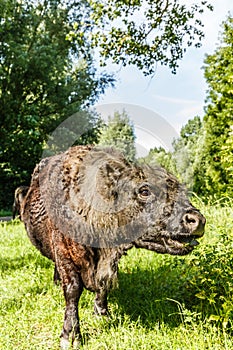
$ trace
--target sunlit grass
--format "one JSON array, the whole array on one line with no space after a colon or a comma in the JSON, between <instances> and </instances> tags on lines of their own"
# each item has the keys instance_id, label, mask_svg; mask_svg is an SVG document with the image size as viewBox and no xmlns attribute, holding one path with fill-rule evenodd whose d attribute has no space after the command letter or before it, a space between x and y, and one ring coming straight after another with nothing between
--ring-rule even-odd
<instances>
[{"instance_id":1,"label":"sunlit grass","mask_svg":"<svg viewBox=\"0 0 233 350\"><path fill-rule=\"evenodd\" d=\"M119 287L112 291L109 296L110 316L101 318L93 315L93 294L85 290L80 301L80 313L81 325L84 341L82 349L87 350L136 350L141 349L172 350L202 350L206 349L223 350L232 350L231 308L228 316L227 325L220 322L211 321L212 305L209 301L196 296L198 290L202 291L202 285L198 270L207 278L204 272L208 272L208 266L203 266L205 252L209 253L208 260L216 269L220 268L215 257L215 247L226 247L220 242L225 234L233 243L233 227L232 206L225 207L206 205L200 202L198 204L207 217L207 225L206 234L196 252L186 257L175 257L157 254L143 250L132 249L121 261L119 267ZM61 287L53 285L53 263L42 256L31 244L21 222L0 223L0 350L59 350L59 337L63 322L64 302ZM214 288L217 282L229 304L233 296L230 286L233 282L229 280L229 287L225 286L227 279L221 280L216 273L216 282L213 274L209 283ZM214 300L216 307L220 307L217 300ZM229 245L225 250L229 255ZM203 265L198 267L198 260ZM214 315L219 315L217 310Z\"/></svg>"}]
</instances>

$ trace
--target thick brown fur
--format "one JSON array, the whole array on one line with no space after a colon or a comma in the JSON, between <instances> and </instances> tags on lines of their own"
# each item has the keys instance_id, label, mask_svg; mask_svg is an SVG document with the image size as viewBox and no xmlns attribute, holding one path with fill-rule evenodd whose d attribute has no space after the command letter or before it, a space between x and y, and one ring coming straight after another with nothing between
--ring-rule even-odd
<instances>
[{"instance_id":1,"label":"thick brown fur","mask_svg":"<svg viewBox=\"0 0 233 350\"><path fill-rule=\"evenodd\" d=\"M76 146L59 155L44 159L37 165L32 176L31 184L23 203L22 216L29 238L42 254L53 261L61 279L66 303L66 308L61 339L61 349L67 349L70 340L74 345L75 339L80 339L80 333L78 311L78 301L84 288L96 293L94 308L96 313L103 315L107 314L107 292L114 284L117 278L117 268L119 260L126 251L132 247L149 249L156 252L183 255L188 254L197 243L195 239L203 235L205 220L201 214L189 201L183 188L173 176L160 167L154 168L132 164L128 162L117 152L111 149L98 149L91 146Z\"/></svg>"}]
</instances>

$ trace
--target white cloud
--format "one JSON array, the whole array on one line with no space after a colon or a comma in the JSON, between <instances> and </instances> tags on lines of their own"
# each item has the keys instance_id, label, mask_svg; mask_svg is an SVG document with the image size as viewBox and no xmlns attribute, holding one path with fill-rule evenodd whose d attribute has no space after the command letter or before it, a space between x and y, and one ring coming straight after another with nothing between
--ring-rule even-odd
<instances>
[{"instance_id":1,"label":"white cloud","mask_svg":"<svg viewBox=\"0 0 233 350\"><path fill-rule=\"evenodd\" d=\"M194 100L185 99L179 98L175 98L167 96L155 95L153 97L160 100L173 104L183 105L186 104L195 104L199 102L200 101Z\"/></svg>"}]
</instances>

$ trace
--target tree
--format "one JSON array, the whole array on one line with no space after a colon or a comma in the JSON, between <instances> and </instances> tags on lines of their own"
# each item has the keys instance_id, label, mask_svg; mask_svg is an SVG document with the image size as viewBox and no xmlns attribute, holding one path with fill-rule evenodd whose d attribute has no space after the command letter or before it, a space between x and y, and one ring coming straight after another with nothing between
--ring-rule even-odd
<instances>
[{"instance_id":1,"label":"tree","mask_svg":"<svg viewBox=\"0 0 233 350\"><path fill-rule=\"evenodd\" d=\"M97 98L113 80L110 75L104 74L98 76L94 68L89 45L84 40L77 46L66 39L74 24L73 14L75 9L79 13L75 17L75 23L82 20L84 14L82 10L83 2L70 1L66 3L61 0L43 0L39 1L29 0L0 0L0 141L0 207L8 207L12 199L14 188L20 184L28 184L30 180L30 175L36 163L40 159L44 145L49 134L64 120L70 115L84 108L94 102ZM76 119L80 126L84 123L88 124L89 134L91 128L95 127L97 118L89 113L87 118ZM83 135L82 141L86 141L87 135ZM8 197L6 193L12 193Z\"/></svg>"},{"instance_id":2,"label":"tree","mask_svg":"<svg viewBox=\"0 0 233 350\"><path fill-rule=\"evenodd\" d=\"M187 124L181 128L180 137L173 142L174 151L173 152L173 158L176 165L176 169L182 182L184 182L189 189L192 190L198 194L200 194L200 190L202 186L202 180L203 176L200 156L202 149L204 140L203 139L203 128L201 120L199 116L196 116L192 119L188 120Z\"/></svg>"},{"instance_id":3,"label":"tree","mask_svg":"<svg viewBox=\"0 0 233 350\"><path fill-rule=\"evenodd\" d=\"M83 28L90 32L90 43L94 48L98 48L101 57L100 64L105 65L107 59L111 59L114 63L125 65L131 64L136 66L146 74L153 74L156 70L157 64L168 65L174 74L178 66L178 61L182 58L186 48L192 45L199 47L204 36L203 29L203 24L199 18L206 8L212 9L212 5L208 4L207 1L202 0L200 4L197 3L189 6L182 4L177 0L151 0L147 1L139 0L88 0L88 16L81 27L75 24L73 29L70 33L69 38L72 42L82 39L83 33Z\"/></svg>"},{"instance_id":4,"label":"tree","mask_svg":"<svg viewBox=\"0 0 233 350\"><path fill-rule=\"evenodd\" d=\"M149 154L145 157L139 159L139 162L148 164L152 166L158 166L158 165L163 167L168 171L174 174L178 175L177 172L172 152L168 151L167 151L162 147L155 147L149 151Z\"/></svg>"},{"instance_id":5,"label":"tree","mask_svg":"<svg viewBox=\"0 0 233 350\"><path fill-rule=\"evenodd\" d=\"M199 117L189 120L187 124L181 129L180 136L174 143L174 151L172 155L175 159L176 169L182 180L198 194L204 196L210 196L220 197L233 196L233 121L232 117L233 113L233 58L233 48L232 44L233 32L233 18L229 17L223 24L223 32L221 38L220 44L212 55L207 55L205 60L204 73L208 86L205 111L205 115L202 123Z\"/></svg>"},{"instance_id":6,"label":"tree","mask_svg":"<svg viewBox=\"0 0 233 350\"><path fill-rule=\"evenodd\" d=\"M232 132L233 124L233 47L233 18L229 17L223 24L223 32L221 36L220 44L212 55L207 55L205 61L204 72L208 87L204 120L205 142L201 155L205 173L203 186L203 190L210 194L220 196L233 196L233 171L232 167L233 161L233 136Z\"/></svg>"},{"instance_id":7,"label":"tree","mask_svg":"<svg viewBox=\"0 0 233 350\"><path fill-rule=\"evenodd\" d=\"M202 150L204 141L202 121L199 116L196 116L192 119L188 120L187 124L182 127L178 138L173 141L173 151L167 151L161 147L150 150L148 156L141 160L149 164L154 165L159 164L168 170L168 171L177 176L180 181L185 184L188 189L193 191L199 195L201 192L203 176L203 169L201 165L201 161L200 154Z\"/></svg>"},{"instance_id":8,"label":"tree","mask_svg":"<svg viewBox=\"0 0 233 350\"><path fill-rule=\"evenodd\" d=\"M229 185L227 190L227 194L232 197L233 193L233 189L232 191L233 185L233 126L231 125L228 136L226 142L226 144L222 146L220 153L220 156L228 178L228 183Z\"/></svg>"},{"instance_id":9,"label":"tree","mask_svg":"<svg viewBox=\"0 0 233 350\"><path fill-rule=\"evenodd\" d=\"M48 135L68 116L90 105L114 80L107 74L97 75L92 58L94 49L100 53L102 64L106 64L107 59L111 58L116 63L137 65L146 75L154 73L158 62L169 66L174 73L187 46L193 45L199 46L204 35L199 17L206 7L212 7L203 0L200 5L195 4L189 7L179 4L177 0L164 1L116 0L105 1L87 0L0 0L0 137L1 141L0 148L0 206L9 205L9 200L6 201L5 188L12 193L14 187L20 184L28 184L32 170L40 157ZM96 127L96 117L90 114L85 123L89 123L88 133L81 138L79 142L87 142L90 136L92 141L98 136L90 133L91 127Z\"/></svg>"},{"instance_id":10,"label":"tree","mask_svg":"<svg viewBox=\"0 0 233 350\"><path fill-rule=\"evenodd\" d=\"M181 129L180 136L173 144L174 150L172 157L175 161L176 170L182 180L190 188L199 195L220 197L233 196L233 90L233 48L232 44L233 32L233 18L229 17L223 24L223 32L221 38L220 44L212 55L207 55L205 61L204 72L208 87L205 111L205 115L202 122L198 116L191 120Z\"/></svg>"},{"instance_id":11,"label":"tree","mask_svg":"<svg viewBox=\"0 0 233 350\"><path fill-rule=\"evenodd\" d=\"M113 117L108 117L108 124L103 126L100 132L99 145L104 146L110 146L115 148L122 152L128 160L133 161L135 158L136 153L134 128L132 123L129 118L125 110L121 113L119 112L115 112Z\"/></svg>"}]
</instances>

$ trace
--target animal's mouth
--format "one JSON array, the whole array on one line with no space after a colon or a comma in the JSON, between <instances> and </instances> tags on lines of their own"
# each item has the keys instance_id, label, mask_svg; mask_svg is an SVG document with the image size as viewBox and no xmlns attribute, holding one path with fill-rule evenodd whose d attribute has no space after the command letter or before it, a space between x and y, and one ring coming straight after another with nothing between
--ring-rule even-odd
<instances>
[{"instance_id":1,"label":"animal's mouth","mask_svg":"<svg viewBox=\"0 0 233 350\"><path fill-rule=\"evenodd\" d=\"M194 248L195 246L199 245L199 241L198 243L197 238L201 238L200 237L192 236L186 236L184 237L180 237L176 239L172 239L169 241L173 242L175 242L176 246L177 244L180 245L182 247L190 247ZM171 242L169 242L167 242L169 243ZM171 244L172 246L172 243Z\"/></svg>"},{"instance_id":2,"label":"animal's mouth","mask_svg":"<svg viewBox=\"0 0 233 350\"><path fill-rule=\"evenodd\" d=\"M195 247L199 245L199 243L197 239L201 237L193 236L194 235L190 236L186 236L166 239L163 240L164 247L166 252L173 255L185 255L191 252Z\"/></svg>"},{"instance_id":3,"label":"animal's mouth","mask_svg":"<svg viewBox=\"0 0 233 350\"><path fill-rule=\"evenodd\" d=\"M191 252L199 243L197 240L201 236L188 235L183 234L175 237L162 237L161 236L159 240L154 240L140 239L134 242L134 245L139 248L144 248L160 253L168 253L172 255L185 255Z\"/></svg>"}]
</instances>

